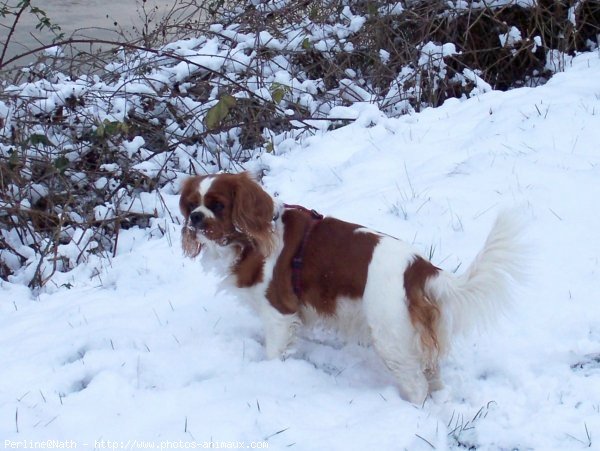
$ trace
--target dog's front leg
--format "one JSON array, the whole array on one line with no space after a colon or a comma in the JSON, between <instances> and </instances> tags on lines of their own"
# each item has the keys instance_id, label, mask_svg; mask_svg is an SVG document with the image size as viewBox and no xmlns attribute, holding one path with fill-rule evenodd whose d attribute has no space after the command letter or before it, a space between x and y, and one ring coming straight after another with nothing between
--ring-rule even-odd
<instances>
[{"instance_id":1,"label":"dog's front leg","mask_svg":"<svg viewBox=\"0 0 600 451\"><path fill-rule=\"evenodd\" d=\"M264 299L264 303L261 307L261 315L263 322L265 333L265 344L267 357L270 359L279 358L284 358L289 347L294 342L296 330L300 322L298 314L282 314L270 304L268 300Z\"/></svg>"}]
</instances>

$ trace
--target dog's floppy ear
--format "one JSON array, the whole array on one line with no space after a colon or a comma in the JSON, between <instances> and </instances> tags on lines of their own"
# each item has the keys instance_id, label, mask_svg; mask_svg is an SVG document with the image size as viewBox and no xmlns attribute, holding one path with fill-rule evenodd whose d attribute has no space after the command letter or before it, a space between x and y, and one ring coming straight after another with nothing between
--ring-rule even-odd
<instances>
[{"instance_id":1,"label":"dog's floppy ear","mask_svg":"<svg viewBox=\"0 0 600 451\"><path fill-rule=\"evenodd\" d=\"M197 239L195 230L189 228L186 223L182 229L181 234L181 243L184 256L190 258L194 258L200 253L201 249L201 242Z\"/></svg>"},{"instance_id":2,"label":"dog's floppy ear","mask_svg":"<svg viewBox=\"0 0 600 451\"><path fill-rule=\"evenodd\" d=\"M188 177L183 183L180 195L179 205L180 210L184 217L184 223L181 232L181 242L183 253L186 257L193 258L197 256L201 250L201 243L197 240L196 231L189 227L189 218L191 206L193 202L198 202L198 186L202 179L200 176Z\"/></svg>"},{"instance_id":3,"label":"dog's floppy ear","mask_svg":"<svg viewBox=\"0 0 600 451\"><path fill-rule=\"evenodd\" d=\"M244 172L235 176L236 180L232 213L232 220L234 225L239 231L252 238L256 243L263 254L267 255L270 251L272 247L272 222L274 210L274 204L272 199L248 173Z\"/></svg>"}]
</instances>

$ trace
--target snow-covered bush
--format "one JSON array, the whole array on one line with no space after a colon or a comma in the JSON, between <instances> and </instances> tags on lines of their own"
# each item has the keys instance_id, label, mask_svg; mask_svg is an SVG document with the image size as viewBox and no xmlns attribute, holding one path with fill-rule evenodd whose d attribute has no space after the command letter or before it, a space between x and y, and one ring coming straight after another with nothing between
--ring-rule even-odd
<instances>
[{"instance_id":1,"label":"snow-covered bush","mask_svg":"<svg viewBox=\"0 0 600 451\"><path fill-rule=\"evenodd\" d=\"M7 278L19 273L30 286L43 286L56 271L67 271L91 256L111 256L121 227L146 226L154 216L175 217L161 203L161 192L175 193L178 179L186 174L239 170L263 152L279 153L304 136L342 126L357 116L352 110L357 103L373 103L387 115L401 115L442 104L449 97L466 98L486 91L542 82L556 70L568 59L568 54L597 45L600 20L599 2L509 1L379 1L323 0L315 2L288 0L210 3L210 24L192 20L142 30L142 41L121 41L100 71L86 72L88 66L76 65L66 48L78 40L71 38L45 46L38 62L22 70L13 80L3 79L0 103L0 277ZM162 43L168 30L175 31L170 42ZM185 3L198 9L197 1Z\"/></svg>"}]
</instances>

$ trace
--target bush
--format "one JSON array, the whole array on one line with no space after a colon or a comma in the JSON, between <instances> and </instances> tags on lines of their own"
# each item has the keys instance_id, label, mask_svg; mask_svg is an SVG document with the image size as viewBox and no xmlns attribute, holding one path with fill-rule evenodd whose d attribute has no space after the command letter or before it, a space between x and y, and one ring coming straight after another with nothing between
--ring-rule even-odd
<instances>
[{"instance_id":1,"label":"bush","mask_svg":"<svg viewBox=\"0 0 600 451\"><path fill-rule=\"evenodd\" d=\"M92 256L114 256L121 228L146 227L157 217L171 215L161 202L161 193L176 193L178 179L186 174L237 171L264 152L283 152L304 136L342 126L356 116L353 105L363 102L372 103L389 116L406 114L442 104L448 97L465 98L493 89L505 89L542 83L567 63L570 54L596 48L600 25L599 1L484 2L480 1L298 1L199 2L187 0L178 3L159 21L155 11L140 10L145 23L131 34L122 31L117 39L94 40L73 36L66 38L55 27L56 41L39 49L39 61L3 79L0 108L0 277L41 287L58 271L68 271ZM74 52L73 45L113 45L109 51ZM21 1L21 13L42 14ZM4 5L4 17L16 12ZM43 13L45 27L53 26ZM8 40L0 58L2 66Z\"/></svg>"}]
</instances>

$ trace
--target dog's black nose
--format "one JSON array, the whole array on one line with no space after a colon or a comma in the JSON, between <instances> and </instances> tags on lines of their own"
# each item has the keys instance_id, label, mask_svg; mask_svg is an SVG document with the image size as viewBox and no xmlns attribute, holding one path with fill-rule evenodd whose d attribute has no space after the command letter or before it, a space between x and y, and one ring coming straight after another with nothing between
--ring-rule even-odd
<instances>
[{"instance_id":1,"label":"dog's black nose","mask_svg":"<svg viewBox=\"0 0 600 451\"><path fill-rule=\"evenodd\" d=\"M201 212L197 211L196 212L192 212L190 215L190 221L193 227L200 227L203 223L205 215Z\"/></svg>"}]
</instances>

